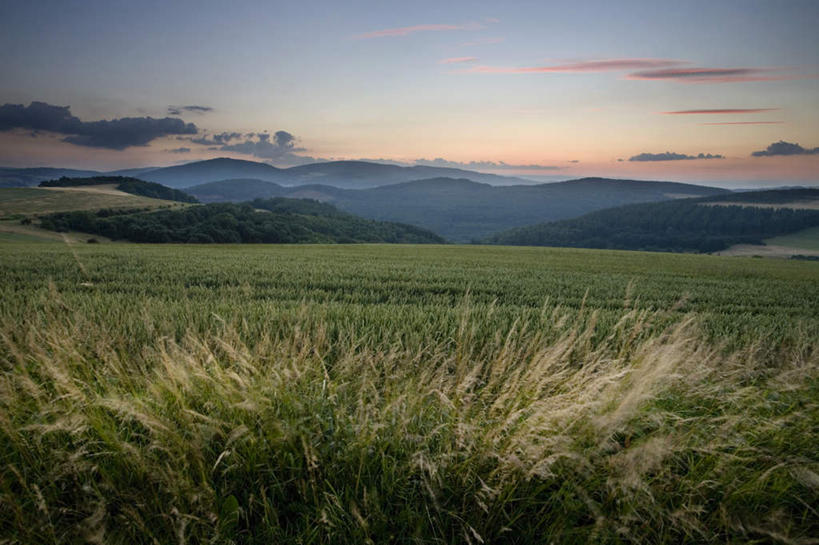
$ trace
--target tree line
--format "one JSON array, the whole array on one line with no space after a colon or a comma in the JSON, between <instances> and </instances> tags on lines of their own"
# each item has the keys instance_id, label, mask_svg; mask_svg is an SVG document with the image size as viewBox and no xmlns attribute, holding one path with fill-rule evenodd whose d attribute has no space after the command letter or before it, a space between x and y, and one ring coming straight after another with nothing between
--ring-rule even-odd
<instances>
[{"instance_id":1,"label":"tree line","mask_svg":"<svg viewBox=\"0 0 819 545\"><path fill-rule=\"evenodd\" d=\"M723 250L735 244L762 244L763 239L790 233L819 225L819 210L801 210L741 206L707 205L702 198L630 205L594 212L577 218L514 229L499 233L486 240L490 244L556 246L684 252L711 252Z\"/></svg>"},{"instance_id":2,"label":"tree line","mask_svg":"<svg viewBox=\"0 0 819 545\"><path fill-rule=\"evenodd\" d=\"M217 203L176 209L134 213L130 211L123 213L117 210L79 211L49 214L40 218L42 227L57 231L78 231L102 236L115 240L157 243L346 243L369 242L398 243L443 243L444 239L429 231L409 225L365 219L340 212L332 206L314 201L279 198L264 200L258 199L250 203Z\"/></svg>"}]
</instances>

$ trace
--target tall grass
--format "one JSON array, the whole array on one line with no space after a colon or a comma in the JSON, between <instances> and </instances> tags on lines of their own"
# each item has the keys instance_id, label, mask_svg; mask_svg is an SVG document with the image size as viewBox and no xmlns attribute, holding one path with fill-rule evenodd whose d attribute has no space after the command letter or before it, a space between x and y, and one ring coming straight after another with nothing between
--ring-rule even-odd
<instances>
[{"instance_id":1,"label":"tall grass","mask_svg":"<svg viewBox=\"0 0 819 545\"><path fill-rule=\"evenodd\" d=\"M528 315L488 335L483 324L492 323L493 305L459 304L458 325L450 334L409 340L398 336L373 341L350 322L343 326L313 316L306 301L283 323L262 325L215 317L210 326L147 341L137 351L120 323L99 323L98 315L66 305L53 285L49 302L15 319L3 314L0 349L0 543L738 543L757 542L818 543L819 354L811 337L772 353L769 347L751 346L731 351L704 341L697 316L687 316L668 327L668 313L625 307L613 325L600 329L595 309L544 306L537 320ZM147 312L140 318L146 330L167 329Z\"/></svg>"}]
</instances>

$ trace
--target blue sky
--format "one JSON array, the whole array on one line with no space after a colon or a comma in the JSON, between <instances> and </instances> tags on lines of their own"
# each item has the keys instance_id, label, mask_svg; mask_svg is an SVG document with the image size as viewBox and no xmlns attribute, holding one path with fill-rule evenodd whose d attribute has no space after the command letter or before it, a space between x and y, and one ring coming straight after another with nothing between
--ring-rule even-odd
<instances>
[{"instance_id":1,"label":"blue sky","mask_svg":"<svg viewBox=\"0 0 819 545\"><path fill-rule=\"evenodd\" d=\"M179 118L195 127L196 135L164 127L156 137L114 150L96 137L77 138L77 122L52 130L32 130L31 110L0 110L0 165L55 165L109 168L156 165L220 156L264 160L283 166L318 158L380 158L409 163L440 158L447 163L494 162L499 170L530 175L572 177L584 175L688 180L809 181L819 179L819 90L819 1L743 1L705 2L311 2L304 6L291 2L0 2L0 105L28 105L35 101L70 108L70 116L83 123L126 118ZM780 140L800 145L794 153L751 156ZM240 135L215 141L213 134ZM208 111L178 109L195 104ZM86 133L101 128L83 124ZM283 130L293 139L273 136Z\"/></svg>"}]
</instances>

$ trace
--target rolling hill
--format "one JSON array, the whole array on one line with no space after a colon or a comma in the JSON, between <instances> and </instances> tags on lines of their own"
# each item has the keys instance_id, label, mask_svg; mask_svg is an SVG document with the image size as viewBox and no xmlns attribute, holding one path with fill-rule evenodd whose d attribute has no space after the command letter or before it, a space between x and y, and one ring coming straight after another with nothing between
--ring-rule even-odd
<instances>
[{"instance_id":1,"label":"rolling hill","mask_svg":"<svg viewBox=\"0 0 819 545\"><path fill-rule=\"evenodd\" d=\"M458 169L423 166L402 166L362 161L343 161L321 162L281 169L263 163L223 158L140 172L141 178L177 188L230 179L254 179L276 183L283 186L326 185L348 189L361 189L401 183L424 178L443 177L465 178L477 182L498 185L507 185L532 183L519 178L507 177Z\"/></svg>"},{"instance_id":2,"label":"rolling hill","mask_svg":"<svg viewBox=\"0 0 819 545\"><path fill-rule=\"evenodd\" d=\"M194 203L198 202L196 198L179 190L169 188L157 183L144 181L136 178L121 176L96 176L77 178L62 177L56 180L40 182L39 187L48 188L74 188L81 187L91 189L95 186L111 185L115 190L130 194L155 199L161 199L179 202Z\"/></svg>"},{"instance_id":3,"label":"rolling hill","mask_svg":"<svg viewBox=\"0 0 819 545\"><path fill-rule=\"evenodd\" d=\"M267 198L284 195L288 192L287 188L275 183L253 178L237 178L206 183L183 189L204 203L219 202L240 202L252 200L258 198Z\"/></svg>"},{"instance_id":4,"label":"rolling hill","mask_svg":"<svg viewBox=\"0 0 819 545\"><path fill-rule=\"evenodd\" d=\"M373 219L413 224L429 229L451 240L463 242L482 238L505 229L541 222L571 218L596 210L632 203L660 201L683 196L696 197L729 193L717 188L670 182L655 182L591 178L547 184L504 186L494 186L465 179L433 178L359 190L348 190L322 185L287 187L258 180L228 180L187 188L187 192L204 202L239 201L257 197L283 196L293 198L310 198L332 203L345 211Z\"/></svg>"},{"instance_id":5,"label":"rolling hill","mask_svg":"<svg viewBox=\"0 0 819 545\"><path fill-rule=\"evenodd\" d=\"M228 179L254 179L277 183L286 186L319 184L351 189L368 188L426 178L442 177L465 178L477 182L499 185L532 184L528 180L453 168L422 166L404 166L363 161L342 161L320 162L288 168L278 168L262 162L222 158L217 158L168 167L151 167L128 169L110 172L83 171L44 168L32 169L0 168L0 187L18 187L33 186L42 181L62 176L79 177L102 175L120 175L137 177L144 180L155 182L174 188L180 188Z\"/></svg>"},{"instance_id":6,"label":"rolling hill","mask_svg":"<svg viewBox=\"0 0 819 545\"><path fill-rule=\"evenodd\" d=\"M0 188L0 219L4 219L25 216L29 217L64 211L110 209L142 209L183 206L180 202L136 195L118 190L114 184L104 184L82 187L36 188Z\"/></svg>"},{"instance_id":7,"label":"rolling hill","mask_svg":"<svg viewBox=\"0 0 819 545\"><path fill-rule=\"evenodd\" d=\"M555 246L685 252L712 252L721 251L735 245L764 245L764 240L802 231L819 225L819 210L796 206L786 207L781 204L806 203L819 201L819 189L793 189L743 193L739 195L720 195L655 203L635 204L597 211L573 219L539 224L505 231L487 238L484 242L506 245Z\"/></svg>"},{"instance_id":8,"label":"rolling hill","mask_svg":"<svg viewBox=\"0 0 819 545\"><path fill-rule=\"evenodd\" d=\"M55 231L77 231L106 237L115 240L158 243L341 243L441 243L445 241L433 233L413 226L369 220L341 212L333 206L315 201L276 198L267 200L259 199L247 204L217 203L156 212L118 213L109 210L56 213L41 218L42 227Z\"/></svg>"}]
</instances>

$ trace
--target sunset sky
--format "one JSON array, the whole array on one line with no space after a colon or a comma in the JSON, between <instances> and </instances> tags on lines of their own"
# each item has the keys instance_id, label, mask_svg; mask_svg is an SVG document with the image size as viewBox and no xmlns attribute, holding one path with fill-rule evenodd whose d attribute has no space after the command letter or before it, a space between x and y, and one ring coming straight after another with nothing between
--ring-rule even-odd
<instances>
[{"instance_id":1,"label":"sunset sky","mask_svg":"<svg viewBox=\"0 0 819 545\"><path fill-rule=\"evenodd\" d=\"M816 0L497 2L236 2L0 1L0 167L49 166L103 169L157 166L224 156L288 166L325 159L380 159L410 164L437 164L550 179L592 176L710 182L748 186L776 183L819 183L819 4Z\"/></svg>"}]
</instances>

